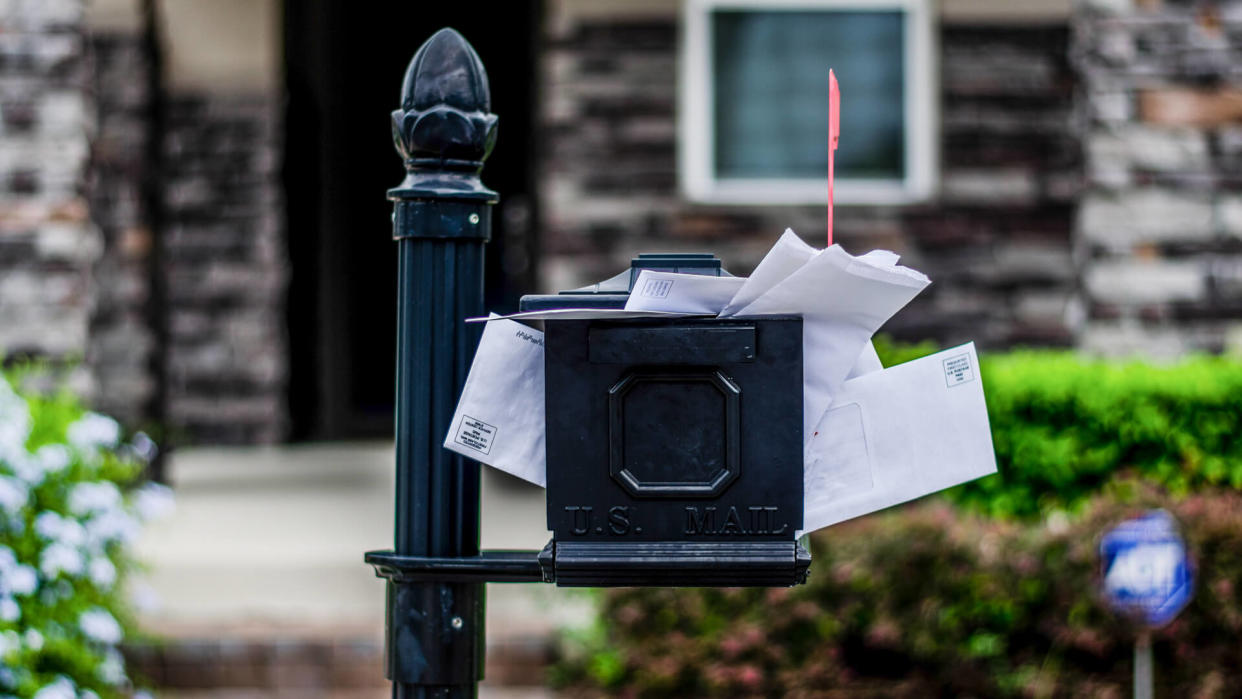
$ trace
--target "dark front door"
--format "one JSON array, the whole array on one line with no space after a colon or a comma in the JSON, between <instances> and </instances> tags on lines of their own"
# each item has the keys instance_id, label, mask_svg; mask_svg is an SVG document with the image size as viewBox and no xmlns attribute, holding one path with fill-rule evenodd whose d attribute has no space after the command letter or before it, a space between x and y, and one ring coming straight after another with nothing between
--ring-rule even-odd
<instances>
[{"instance_id":1,"label":"dark front door","mask_svg":"<svg viewBox=\"0 0 1242 699\"><path fill-rule=\"evenodd\" d=\"M450 26L461 32L477 50L489 74L493 112L500 116L498 143L483 172L484 183L501 194L487 255L487 307L494 310L516 310L517 296L531 288L534 277L536 215L534 194L536 65L540 1L526 0L490 4L336 0L291 0L285 4L286 119L285 166L287 233L292 270L288 302L291 413L295 440L379 437L391 434L394 387L396 262L386 190L402 181L403 168L390 139L389 114L399 106L403 71L419 45L441 27Z\"/></svg>"}]
</instances>

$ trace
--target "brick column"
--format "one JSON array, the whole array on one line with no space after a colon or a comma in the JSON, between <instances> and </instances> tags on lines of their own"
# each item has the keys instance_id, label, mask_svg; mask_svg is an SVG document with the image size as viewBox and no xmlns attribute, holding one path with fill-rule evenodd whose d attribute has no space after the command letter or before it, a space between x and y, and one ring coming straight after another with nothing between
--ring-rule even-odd
<instances>
[{"instance_id":1,"label":"brick column","mask_svg":"<svg viewBox=\"0 0 1242 699\"><path fill-rule=\"evenodd\" d=\"M82 2L70 0L5 4L0 20L0 172L0 354L69 359L84 357L88 347L88 326L95 297L91 267L101 251L100 236L88 218L88 207L83 194L91 122L84 51ZM78 389L90 390L89 374L83 371L74 373Z\"/></svg>"},{"instance_id":2,"label":"brick column","mask_svg":"<svg viewBox=\"0 0 1242 699\"><path fill-rule=\"evenodd\" d=\"M92 150L88 191L91 218L101 233L103 250L94 267L95 306L91 321L87 360L98 386L94 405L135 428L157 418L152 402L157 392L153 361L158 347L151 323L150 257L153 244L153 233L142 186L149 170L150 110L150 58L143 45L144 38L140 30L113 29L89 34L96 131Z\"/></svg>"},{"instance_id":3,"label":"brick column","mask_svg":"<svg viewBox=\"0 0 1242 699\"><path fill-rule=\"evenodd\" d=\"M1123 2L1082 2L1075 11L1072 55L1081 79L1079 104L1086 162L1086 188L1074 229L1087 322L1078 342L1084 349L1111 354L1136 352L1169 357L1193 350L1217 351L1242 345L1242 154L1242 73L1236 69L1236 54L1242 46L1242 2L1188 4Z\"/></svg>"},{"instance_id":4,"label":"brick column","mask_svg":"<svg viewBox=\"0 0 1242 699\"><path fill-rule=\"evenodd\" d=\"M288 268L283 235L280 172L280 105L274 94L236 95L178 92L169 96L163 157L163 262L168 338L166 359L168 420L194 441L213 443L270 443L282 440L287 430L286 380L287 358L284 307Z\"/></svg>"}]
</instances>

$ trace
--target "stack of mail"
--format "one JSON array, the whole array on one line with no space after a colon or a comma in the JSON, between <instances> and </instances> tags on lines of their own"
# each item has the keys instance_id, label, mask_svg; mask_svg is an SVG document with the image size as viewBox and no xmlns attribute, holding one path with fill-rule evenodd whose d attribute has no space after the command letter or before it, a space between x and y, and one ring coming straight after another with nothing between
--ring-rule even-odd
<instances>
[{"instance_id":1,"label":"stack of mail","mask_svg":"<svg viewBox=\"0 0 1242 699\"><path fill-rule=\"evenodd\" d=\"M879 250L855 257L836 245L817 251L788 229L747 279L641 270L624 309L561 309L490 317L486 328L444 444L449 449L539 485L546 485L544 454L543 334L515 320L713 316L724 318L770 315L800 315L803 319L804 531L812 531L997 471L973 342L895 367L883 369L870 340L875 332L931 282L925 275L897 264L897 254Z\"/></svg>"}]
</instances>

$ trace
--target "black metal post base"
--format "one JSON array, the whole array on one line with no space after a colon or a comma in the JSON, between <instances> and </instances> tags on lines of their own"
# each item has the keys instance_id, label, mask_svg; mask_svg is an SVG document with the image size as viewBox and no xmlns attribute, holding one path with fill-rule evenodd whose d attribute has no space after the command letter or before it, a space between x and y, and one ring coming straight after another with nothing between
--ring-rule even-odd
<instances>
[{"instance_id":1,"label":"black metal post base","mask_svg":"<svg viewBox=\"0 0 1242 699\"><path fill-rule=\"evenodd\" d=\"M483 585L474 583L395 582L390 580L387 587L388 599L386 625L386 677L394 682L424 686L464 686L473 689L474 683L482 679L484 664L484 623L485 589Z\"/></svg>"}]
</instances>

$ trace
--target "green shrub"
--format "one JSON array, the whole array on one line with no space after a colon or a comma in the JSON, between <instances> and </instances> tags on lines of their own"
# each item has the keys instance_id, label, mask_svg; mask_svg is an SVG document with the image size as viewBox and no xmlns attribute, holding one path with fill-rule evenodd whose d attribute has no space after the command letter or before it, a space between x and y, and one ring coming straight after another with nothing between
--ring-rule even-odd
<instances>
[{"instance_id":1,"label":"green shrub","mask_svg":"<svg viewBox=\"0 0 1242 699\"><path fill-rule=\"evenodd\" d=\"M1237 640L1242 632L1242 496L1234 492L1195 495L1175 504L1126 482L1089 504L1076 524L1060 516L1038 527L959 514L943 502L932 502L850 522L812 535L813 570L808 585L787 589L620 589L601 592L601 623L593 633L581 635L554 672L558 681L583 693L651 697L725 696L730 697L1123 696L1129 693L1134 627L1107 609L1097 595L1097 537L1111 525L1154 504L1164 504L1180 519L1190 546L1197 554L1201 579L1197 598L1172 624L1154 633L1157 693L1166 696L1221 696L1242 685L1242 666L1237 663Z\"/></svg>"},{"instance_id":2,"label":"green shrub","mask_svg":"<svg viewBox=\"0 0 1242 699\"><path fill-rule=\"evenodd\" d=\"M0 697L34 697L38 699L124 697L132 691L118 646L129 625L119 587L132 566L127 547L139 531L141 520L171 505L168 489L152 484L133 489L142 470L144 454L154 447L139 434L131 445L122 443L119 425L108 417L86 411L69 393L21 395L11 387L23 383L0 375Z\"/></svg>"},{"instance_id":3,"label":"green shrub","mask_svg":"<svg viewBox=\"0 0 1242 699\"><path fill-rule=\"evenodd\" d=\"M1027 351L982 357L981 370L1000 474L955 488L948 496L958 502L991 514L1033 517L1057 508L1075 508L1121 472L1138 475L1179 495L1215 485L1242 488L1242 361L1219 357L1196 357L1163 367L1134 361L1122 363L1085 359L1068 352Z\"/></svg>"},{"instance_id":4,"label":"green shrub","mask_svg":"<svg viewBox=\"0 0 1242 699\"><path fill-rule=\"evenodd\" d=\"M1224 486L1242 489L1242 362L1235 358L1201 356L1166 365L1087 358L1068 351L1030 350L980 356L981 370L999 473L947 491L947 496L955 502L992 515L1034 518L1056 509L1075 509L1119 474L1135 474L1181 495L1203 487ZM936 350L933 344L900 345L880 337L875 344L886 366L918 358Z\"/></svg>"},{"instance_id":5,"label":"green shrub","mask_svg":"<svg viewBox=\"0 0 1242 699\"><path fill-rule=\"evenodd\" d=\"M887 335L881 334L873 337L873 345L880 359L883 366L887 367L913 360L936 352L941 349L935 342L928 340L917 343L903 343L897 342Z\"/></svg>"}]
</instances>

